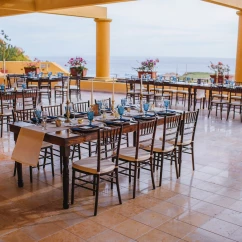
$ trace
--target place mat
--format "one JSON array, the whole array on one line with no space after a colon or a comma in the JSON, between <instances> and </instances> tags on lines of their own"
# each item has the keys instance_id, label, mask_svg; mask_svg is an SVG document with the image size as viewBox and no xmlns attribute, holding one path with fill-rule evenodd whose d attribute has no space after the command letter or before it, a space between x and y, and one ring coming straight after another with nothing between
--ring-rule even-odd
<instances>
[{"instance_id":1,"label":"place mat","mask_svg":"<svg viewBox=\"0 0 242 242\"><path fill-rule=\"evenodd\" d=\"M20 130L16 144L12 154L11 160L12 159L20 163L25 164L29 166L37 166L37 165L39 161L39 156L45 134L45 133L38 130L31 129L28 127L22 127Z\"/></svg>"},{"instance_id":2,"label":"place mat","mask_svg":"<svg viewBox=\"0 0 242 242\"><path fill-rule=\"evenodd\" d=\"M149 116L137 115L132 117L136 120L151 120L155 118L155 115Z\"/></svg>"},{"instance_id":3,"label":"place mat","mask_svg":"<svg viewBox=\"0 0 242 242\"><path fill-rule=\"evenodd\" d=\"M100 128L99 126L91 125L92 126L88 125L84 125L82 126L81 126L70 128L72 132L82 133L85 132L93 132L99 130Z\"/></svg>"},{"instance_id":4,"label":"place mat","mask_svg":"<svg viewBox=\"0 0 242 242\"><path fill-rule=\"evenodd\" d=\"M157 112L157 115L162 116L172 116L176 115L176 111L169 110L168 109L166 113L166 111L161 111Z\"/></svg>"},{"instance_id":5,"label":"place mat","mask_svg":"<svg viewBox=\"0 0 242 242\"><path fill-rule=\"evenodd\" d=\"M108 125L126 125L130 124L130 119L125 119L121 118L123 119L117 119L105 120L104 123L106 123Z\"/></svg>"}]
</instances>

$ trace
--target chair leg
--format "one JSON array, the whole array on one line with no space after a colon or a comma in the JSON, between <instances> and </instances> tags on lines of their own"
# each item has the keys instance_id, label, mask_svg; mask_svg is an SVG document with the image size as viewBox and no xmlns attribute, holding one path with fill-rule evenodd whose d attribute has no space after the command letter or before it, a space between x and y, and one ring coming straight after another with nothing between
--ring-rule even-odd
<instances>
[{"instance_id":1,"label":"chair leg","mask_svg":"<svg viewBox=\"0 0 242 242\"><path fill-rule=\"evenodd\" d=\"M50 147L50 157L51 161L52 173L53 178L54 176L54 162L53 153L53 149L54 148Z\"/></svg>"},{"instance_id":2,"label":"chair leg","mask_svg":"<svg viewBox=\"0 0 242 242\"><path fill-rule=\"evenodd\" d=\"M175 164L176 172L177 180L179 178L179 174L178 170L177 159L176 148L175 148L172 155L174 155L175 159Z\"/></svg>"},{"instance_id":3,"label":"chair leg","mask_svg":"<svg viewBox=\"0 0 242 242\"><path fill-rule=\"evenodd\" d=\"M164 154L162 153L159 154L161 164L160 167L160 173L159 186L161 186L162 180L163 166L163 164Z\"/></svg>"},{"instance_id":4,"label":"chair leg","mask_svg":"<svg viewBox=\"0 0 242 242\"><path fill-rule=\"evenodd\" d=\"M93 196L95 196L96 192L96 177L97 176L93 175Z\"/></svg>"},{"instance_id":5,"label":"chair leg","mask_svg":"<svg viewBox=\"0 0 242 242\"><path fill-rule=\"evenodd\" d=\"M155 189L155 184L153 170L153 163L152 165L153 161L153 159L151 156L150 161L150 168L152 181L153 189Z\"/></svg>"},{"instance_id":6,"label":"chair leg","mask_svg":"<svg viewBox=\"0 0 242 242\"><path fill-rule=\"evenodd\" d=\"M222 114L223 108L223 104L220 104L220 111L221 121L222 119Z\"/></svg>"},{"instance_id":7,"label":"chair leg","mask_svg":"<svg viewBox=\"0 0 242 242\"><path fill-rule=\"evenodd\" d=\"M136 192L136 188L137 174L137 162L135 162L134 178L133 193L133 200L135 198Z\"/></svg>"},{"instance_id":8,"label":"chair leg","mask_svg":"<svg viewBox=\"0 0 242 242\"><path fill-rule=\"evenodd\" d=\"M115 170L116 180L117 194L118 192L119 203L122 204L121 193L120 194L119 180L118 173L118 169L116 168Z\"/></svg>"},{"instance_id":9,"label":"chair leg","mask_svg":"<svg viewBox=\"0 0 242 242\"><path fill-rule=\"evenodd\" d=\"M111 178L111 190L113 190L113 179L114 173L112 171Z\"/></svg>"},{"instance_id":10,"label":"chair leg","mask_svg":"<svg viewBox=\"0 0 242 242\"><path fill-rule=\"evenodd\" d=\"M96 180L97 178L96 188L95 201L94 216L98 215L97 214L98 203L99 189L100 175L97 175Z\"/></svg>"},{"instance_id":11,"label":"chair leg","mask_svg":"<svg viewBox=\"0 0 242 242\"><path fill-rule=\"evenodd\" d=\"M192 162L193 172L195 170L195 166L194 155L194 143L191 143L191 147L192 157Z\"/></svg>"},{"instance_id":12,"label":"chair leg","mask_svg":"<svg viewBox=\"0 0 242 242\"><path fill-rule=\"evenodd\" d=\"M75 171L76 170L72 169L72 182L71 197L71 204L75 203L74 202L74 189L75 175Z\"/></svg>"},{"instance_id":13,"label":"chair leg","mask_svg":"<svg viewBox=\"0 0 242 242\"><path fill-rule=\"evenodd\" d=\"M209 105L209 109L208 118L209 118L212 107L212 104Z\"/></svg>"},{"instance_id":14,"label":"chair leg","mask_svg":"<svg viewBox=\"0 0 242 242\"><path fill-rule=\"evenodd\" d=\"M46 162L47 152L47 148L43 149L46 150L44 152L44 156L43 169L45 169Z\"/></svg>"},{"instance_id":15,"label":"chair leg","mask_svg":"<svg viewBox=\"0 0 242 242\"><path fill-rule=\"evenodd\" d=\"M129 162L129 183L131 183L131 162Z\"/></svg>"},{"instance_id":16,"label":"chair leg","mask_svg":"<svg viewBox=\"0 0 242 242\"><path fill-rule=\"evenodd\" d=\"M231 105L229 103L227 111L227 119L225 120L228 120L230 112Z\"/></svg>"},{"instance_id":17,"label":"chair leg","mask_svg":"<svg viewBox=\"0 0 242 242\"><path fill-rule=\"evenodd\" d=\"M32 184L32 166L29 166L30 176L30 181Z\"/></svg>"},{"instance_id":18,"label":"chair leg","mask_svg":"<svg viewBox=\"0 0 242 242\"><path fill-rule=\"evenodd\" d=\"M182 146L179 146L179 151L177 152L179 152L178 156L179 170L179 178L181 174L181 170L182 158Z\"/></svg>"}]
</instances>

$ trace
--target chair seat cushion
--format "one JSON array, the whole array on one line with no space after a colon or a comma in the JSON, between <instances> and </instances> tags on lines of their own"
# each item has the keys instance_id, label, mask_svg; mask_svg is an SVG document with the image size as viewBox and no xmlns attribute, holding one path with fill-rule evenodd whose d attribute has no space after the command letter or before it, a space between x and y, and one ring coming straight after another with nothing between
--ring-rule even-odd
<instances>
[{"instance_id":1,"label":"chair seat cushion","mask_svg":"<svg viewBox=\"0 0 242 242\"><path fill-rule=\"evenodd\" d=\"M230 102L230 105L238 106L242 106L242 103L237 101L237 103L235 100L234 102Z\"/></svg>"},{"instance_id":2,"label":"chair seat cushion","mask_svg":"<svg viewBox=\"0 0 242 242\"><path fill-rule=\"evenodd\" d=\"M220 98L221 96L221 94L213 94L212 97L216 97ZM222 94L222 98L228 98L228 95L224 94Z\"/></svg>"},{"instance_id":3,"label":"chair seat cushion","mask_svg":"<svg viewBox=\"0 0 242 242\"><path fill-rule=\"evenodd\" d=\"M232 94L231 99L235 99L238 100L242 99L242 97L238 96L233 96Z\"/></svg>"},{"instance_id":4,"label":"chair seat cushion","mask_svg":"<svg viewBox=\"0 0 242 242\"><path fill-rule=\"evenodd\" d=\"M92 174L98 174L97 169L97 158L96 156L94 157L90 157L73 162L72 167L75 169ZM100 174L111 172L115 169L115 165L112 161L107 159L108 160L102 160L100 163Z\"/></svg>"},{"instance_id":5,"label":"chair seat cushion","mask_svg":"<svg viewBox=\"0 0 242 242\"><path fill-rule=\"evenodd\" d=\"M176 93L177 91L178 90L169 89L165 89L162 91L167 92Z\"/></svg>"},{"instance_id":6,"label":"chair seat cushion","mask_svg":"<svg viewBox=\"0 0 242 242\"><path fill-rule=\"evenodd\" d=\"M12 110L10 109L3 109L3 113L0 113L1 116L11 116L12 114Z\"/></svg>"},{"instance_id":7,"label":"chair seat cushion","mask_svg":"<svg viewBox=\"0 0 242 242\"><path fill-rule=\"evenodd\" d=\"M174 149L174 145L166 142L165 144L165 148L163 150L162 147L163 142L160 140L155 140L154 142L154 146L153 151L159 153L166 153L170 152ZM141 148L142 148L148 151L151 148L149 144L146 145L145 143L143 144L142 144Z\"/></svg>"},{"instance_id":8,"label":"chair seat cushion","mask_svg":"<svg viewBox=\"0 0 242 242\"><path fill-rule=\"evenodd\" d=\"M212 100L211 103L220 104L228 104L229 103L228 100Z\"/></svg>"},{"instance_id":9,"label":"chair seat cushion","mask_svg":"<svg viewBox=\"0 0 242 242\"><path fill-rule=\"evenodd\" d=\"M177 90L177 93L182 94L188 94L188 91L184 90Z\"/></svg>"},{"instance_id":10,"label":"chair seat cushion","mask_svg":"<svg viewBox=\"0 0 242 242\"><path fill-rule=\"evenodd\" d=\"M134 162L142 162L147 160L150 159L150 152L148 152L140 148L138 153L139 155L137 159L135 157L136 151L136 147L126 147L128 148L124 148L120 149L119 158L120 159L127 161Z\"/></svg>"}]
</instances>

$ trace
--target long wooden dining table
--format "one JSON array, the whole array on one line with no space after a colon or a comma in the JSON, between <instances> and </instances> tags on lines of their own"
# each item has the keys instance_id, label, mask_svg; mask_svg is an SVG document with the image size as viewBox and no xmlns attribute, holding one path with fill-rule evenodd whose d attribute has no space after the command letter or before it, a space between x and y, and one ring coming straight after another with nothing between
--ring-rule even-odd
<instances>
[{"instance_id":1,"label":"long wooden dining table","mask_svg":"<svg viewBox=\"0 0 242 242\"><path fill-rule=\"evenodd\" d=\"M70 146L88 141L91 141L97 139L97 132L88 132L77 134L71 132L70 127L63 127L63 130L61 131L46 133L44 137L44 141L54 144L60 147L60 159L63 163L63 208L68 210L69 206L69 168ZM14 139L16 143L21 127L27 127L34 124L32 124L25 122L16 122L11 124L10 125L10 131L14 133ZM17 162L18 186L23 187L24 185L22 171L22 164ZM137 123L130 122L130 124L123 126L123 133L134 132L135 133L137 127ZM160 117L158 119L158 125L162 125L164 122L164 118Z\"/></svg>"},{"instance_id":2,"label":"long wooden dining table","mask_svg":"<svg viewBox=\"0 0 242 242\"><path fill-rule=\"evenodd\" d=\"M161 81L157 81L151 80L149 81L143 80L143 85L147 85L147 89L150 93L150 87L156 85L156 86L167 87L183 88L187 90L188 92L188 105L187 110L190 111L193 103L193 111L197 110L196 109L196 105L197 99L196 101L197 94L197 90L199 89L204 90L209 92L208 98L210 99L211 95L212 90L215 90L216 86L217 85L207 84L203 84L191 83L181 82ZM139 79L133 79L135 80L127 79L121 79L123 80L119 80L119 82L125 82L131 84L141 84L141 80ZM232 92L230 91L236 92L236 87L232 87L224 85L222 89L223 91ZM192 98L192 92L193 94L193 101ZM208 103L210 103L210 100L209 100ZM203 108L204 110L204 106L203 104Z\"/></svg>"}]
</instances>

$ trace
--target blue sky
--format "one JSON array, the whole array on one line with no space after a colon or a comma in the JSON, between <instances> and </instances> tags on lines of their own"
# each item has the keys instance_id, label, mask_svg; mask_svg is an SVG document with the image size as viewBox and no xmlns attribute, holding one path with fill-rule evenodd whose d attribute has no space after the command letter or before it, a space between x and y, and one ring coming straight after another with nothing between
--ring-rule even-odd
<instances>
[{"instance_id":1,"label":"blue sky","mask_svg":"<svg viewBox=\"0 0 242 242\"><path fill-rule=\"evenodd\" d=\"M235 10L211 4L197 0L138 0L140 1L108 5L108 17L112 19L111 28L111 56L166 56L189 57L222 57L235 58L236 53L238 26L238 17ZM27 55L32 56L56 56L95 55L95 23L93 19L88 19L53 15L37 14L29 14L20 16L0 18L0 29L4 29L7 34L11 37L12 43L24 49Z\"/></svg>"}]
</instances>

